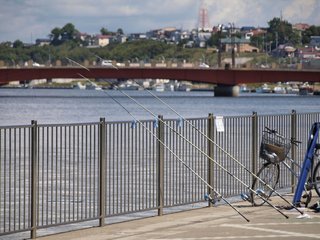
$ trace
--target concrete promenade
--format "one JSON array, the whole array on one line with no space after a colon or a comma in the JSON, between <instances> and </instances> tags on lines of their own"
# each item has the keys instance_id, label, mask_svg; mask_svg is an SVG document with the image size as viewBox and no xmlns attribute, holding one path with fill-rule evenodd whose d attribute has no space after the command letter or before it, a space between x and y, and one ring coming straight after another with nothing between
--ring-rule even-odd
<instances>
[{"instance_id":1,"label":"concrete promenade","mask_svg":"<svg viewBox=\"0 0 320 240\"><path fill-rule=\"evenodd\" d=\"M232 209L225 205L209 208L205 208L166 215L159 217L158 216L116 224L107 225L104 227L97 227L38 238L42 240L59 240L63 239L72 240L97 240L120 239L138 240L153 239L169 239L173 240L184 239L194 240L223 239L288 239L292 240L297 239L320 239L320 213L315 213L309 209L305 209L305 213L311 217L307 218L299 218L300 214L295 210L284 210L282 211L290 217L287 219L269 206L253 207L244 202L241 202L233 204L251 221L248 223ZM284 201L274 196L272 203L279 206L287 204ZM314 197L310 206L316 202L319 198ZM285 196L290 202L292 195Z\"/></svg>"}]
</instances>

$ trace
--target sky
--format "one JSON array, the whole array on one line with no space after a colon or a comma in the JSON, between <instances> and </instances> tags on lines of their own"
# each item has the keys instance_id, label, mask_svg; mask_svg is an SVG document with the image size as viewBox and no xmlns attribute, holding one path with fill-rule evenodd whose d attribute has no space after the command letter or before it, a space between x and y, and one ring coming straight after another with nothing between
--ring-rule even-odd
<instances>
[{"instance_id":1,"label":"sky","mask_svg":"<svg viewBox=\"0 0 320 240\"><path fill-rule=\"evenodd\" d=\"M68 23L72 23L81 32L91 34L99 34L102 27L106 28L111 31L115 31L121 27L125 33L132 33L143 32L164 27L175 27L190 30L196 27L198 22L199 9L201 5L201 0L0 0L0 42L20 40L29 43L34 42L38 38L47 38L53 28L57 27L61 28ZM313 25L320 25L320 0L202 0L208 11L210 25L215 26L219 24L223 24L234 23L236 27L247 26L266 27L271 19L281 16L292 24L301 22Z\"/></svg>"}]
</instances>

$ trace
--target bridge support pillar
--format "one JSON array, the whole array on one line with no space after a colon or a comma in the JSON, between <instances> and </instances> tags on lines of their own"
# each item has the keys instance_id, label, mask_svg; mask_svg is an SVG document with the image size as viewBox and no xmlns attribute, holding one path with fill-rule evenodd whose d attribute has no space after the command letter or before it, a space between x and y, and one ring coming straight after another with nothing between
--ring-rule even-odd
<instances>
[{"instance_id":1,"label":"bridge support pillar","mask_svg":"<svg viewBox=\"0 0 320 240\"><path fill-rule=\"evenodd\" d=\"M214 89L214 96L219 97L234 97L239 96L239 95L240 89L239 91L239 86L235 85L236 86L224 85L217 85Z\"/></svg>"}]
</instances>

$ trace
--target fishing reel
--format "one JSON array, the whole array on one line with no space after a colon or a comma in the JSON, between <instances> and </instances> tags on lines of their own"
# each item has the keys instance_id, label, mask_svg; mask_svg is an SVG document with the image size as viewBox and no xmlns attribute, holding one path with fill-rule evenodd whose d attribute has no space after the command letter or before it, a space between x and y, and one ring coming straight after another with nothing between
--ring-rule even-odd
<instances>
[{"instance_id":1,"label":"fishing reel","mask_svg":"<svg viewBox=\"0 0 320 240\"><path fill-rule=\"evenodd\" d=\"M221 200L222 198L222 196L220 196L216 194L215 193L213 198L210 194L205 194L204 197L205 200L213 204L215 204Z\"/></svg>"},{"instance_id":2,"label":"fishing reel","mask_svg":"<svg viewBox=\"0 0 320 240\"><path fill-rule=\"evenodd\" d=\"M241 193L241 195L240 195L242 199L242 200L250 202L252 202L252 200L249 194L245 193Z\"/></svg>"},{"instance_id":3,"label":"fishing reel","mask_svg":"<svg viewBox=\"0 0 320 240\"><path fill-rule=\"evenodd\" d=\"M265 199L268 199L270 197L261 189L257 189L256 191L258 195Z\"/></svg>"},{"instance_id":4,"label":"fishing reel","mask_svg":"<svg viewBox=\"0 0 320 240\"><path fill-rule=\"evenodd\" d=\"M252 203L253 201L253 199L251 199L251 195L246 193L241 193L241 195L240 195L242 199L242 200L247 201ZM261 189L257 189L256 191L257 195L258 195L263 198L266 199L268 199L269 196L264 192L265 191Z\"/></svg>"}]
</instances>

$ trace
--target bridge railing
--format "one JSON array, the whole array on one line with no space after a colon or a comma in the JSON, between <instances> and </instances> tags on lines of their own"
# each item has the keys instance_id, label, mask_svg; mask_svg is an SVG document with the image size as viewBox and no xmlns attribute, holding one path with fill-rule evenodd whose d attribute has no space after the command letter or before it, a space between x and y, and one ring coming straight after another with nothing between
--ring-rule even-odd
<instances>
[{"instance_id":1,"label":"bridge railing","mask_svg":"<svg viewBox=\"0 0 320 240\"><path fill-rule=\"evenodd\" d=\"M158 61L152 60L148 62L142 61L131 62L129 61L119 62L113 61L113 66L118 68L125 67L139 68L140 67L146 68L150 67L155 68L203 68L200 61L191 61L189 62L184 60L164 61ZM309 61L305 61L296 63L256 63L252 63L249 61L236 61L236 65L232 67L234 69L286 69L296 70L319 69L319 64L316 60L314 64ZM22 63L12 63L8 64L0 61L0 68L30 68L53 67L80 67L77 63L69 61L65 59L63 60L58 60L53 62L42 64L34 64L32 60ZM231 59L228 58L223 61L219 67L217 62L211 64L210 67L212 69L231 69L231 64ZM96 67L107 68L113 67L110 65L104 66L97 62L93 61L94 62L85 60L86 61L78 63L86 67Z\"/></svg>"},{"instance_id":2,"label":"bridge railing","mask_svg":"<svg viewBox=\"0 0 320 240\"><path fill-rule=\"evenodd\" d=\"M93 220L98 220L100 227L113 217L120 216L125 217L132 213L151 211L155 215L161 215L170 208L184 205L184 209L192 208L195 203L204 203L203 195L208 192L207 187L190 169L194 171L225 197L237 197L247 189L210 160L210 157L250 185L253 177L231 159L230 154L254 173L263 161L258 157L259 145L264 126L276 129L287 137L295 137L303 143L291 150L291 156L299 162L303 160L309 129L312 123L320 120L320 113L297 114L294 110L291 114L275 115L259 115L255 113L249 116L221 117L210 115L206 118L197 118L186 121L179 119L168 119L137 122L107 122L103 119L95 123L73 124L37 124L36 120L27 126L5 126L0 128L0 235L8 235L19 232L30 232L32 239L36 237L37 230L54 226L59 226ZM289 188L294 186L296 180L288 170L281 168L280 188ZM224 131L220 131L222 122ZM193 128L188 122L192 122Z\"/></svg>"}]
</instances>

